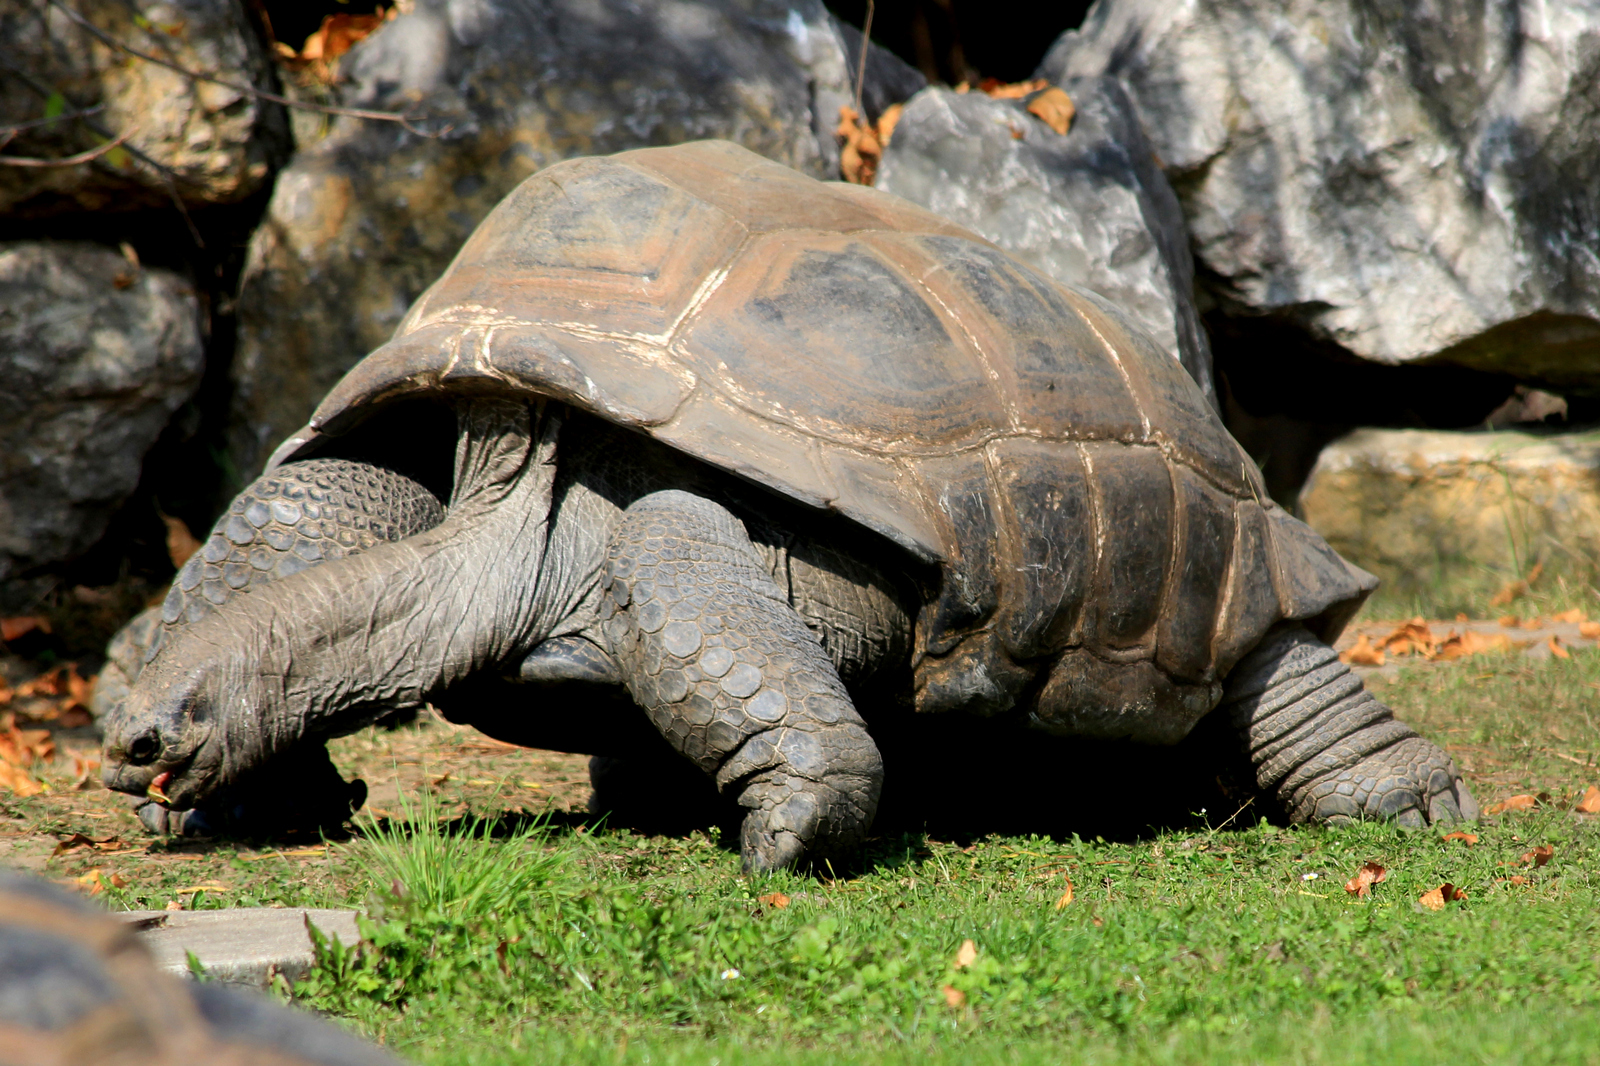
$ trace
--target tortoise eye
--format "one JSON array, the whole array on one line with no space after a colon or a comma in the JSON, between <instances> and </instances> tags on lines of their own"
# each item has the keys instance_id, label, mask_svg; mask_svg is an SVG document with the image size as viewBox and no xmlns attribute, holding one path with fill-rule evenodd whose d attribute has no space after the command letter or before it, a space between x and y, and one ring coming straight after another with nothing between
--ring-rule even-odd
<instances>
[{"instance_id":1,"label":"tortoise eye","mask_svg":"<svg viewBox=\"0 0 1600 1066\"><path fill-rule=\"evenodd\" d=\"M160 750L160 744L154 733L145 733L136 738L128 747L127 761L135 765L147 765L155 760Z\"/></svg>"}]
</instances>

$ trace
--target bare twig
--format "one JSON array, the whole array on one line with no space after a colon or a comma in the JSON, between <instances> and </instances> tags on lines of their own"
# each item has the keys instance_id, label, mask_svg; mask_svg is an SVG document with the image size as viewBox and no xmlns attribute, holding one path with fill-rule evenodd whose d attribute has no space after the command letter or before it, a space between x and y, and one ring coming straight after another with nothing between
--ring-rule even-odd
<instances>
[{"instance_id":1,"label":"bare twig","mask_svg":"<svg viewBox=\"0 0 1600 1066\"><path fill-rule=\"evenodd\" d=\"M92 161L118 147L136 131L137 127L132 127L115 138L93 149L70 156L57 159L0 155L0 165L19 167L46 168L75 166Z\"/></svg>"},{"instance_id":2,"label":"bare twig","mask_svg":"<svg viewBox=\"0 0 1600 1066\"><path fill-rule=\"evenodd\" d=\"M177 189L178 180L189 182L183 175L130 144L122 146L133 157L151 167L161 179L163 187L175 209L181 216L197 248L206 248L205 243L187 210ZM53 93L52 88L8 61L4 52L0 50L0 67L7 71L38 96L48 99ZM109 129L91 117L84 117L80 108L79 120L90 130L103 138L114 139Z\"/></svg>"},{"instance_id":3,"label":"bare twig","mask_svg":"<svg viewBox=\"0 0 1600 1066\"><path fill-rule=\"evenodd\" d=\"M90 116L103 111L105 105L101 104L95 106L15 125L0 127L0 131L11 135L33 129L57 123L71 121Z\"/></svg>"},{"instance_id":4,"label":"bare twig","mask_svg":"<svg viewBox=\"0 0 1600 1066\"><path fill-rule=\"evenodd\" d=\"M870 44L870 34L875 8L875 0L867 0L867 5L862 32L862 37L856 82L855 109L862 122L866 122L863 104L865 70Z\"/></svg>"},{"instance_id":5,"label":"bare twig","mask_svg":"<svg viewBox=\"0 0 1600 1066\"><path fill-rule=\"evenodd\" d=\"M108 46L141 60L163 67L191 79L213 83L243 94L292 108L333 115L397 123L410 132L423 137L439 137L449 130L432 133L418 129L411 124L409 115L394 112L337 107L295 100L250 86L190 70L154 55L140 51L118 40L58 0L46 0L49 4L62 12Z\"/></svg>"}]
</instances>

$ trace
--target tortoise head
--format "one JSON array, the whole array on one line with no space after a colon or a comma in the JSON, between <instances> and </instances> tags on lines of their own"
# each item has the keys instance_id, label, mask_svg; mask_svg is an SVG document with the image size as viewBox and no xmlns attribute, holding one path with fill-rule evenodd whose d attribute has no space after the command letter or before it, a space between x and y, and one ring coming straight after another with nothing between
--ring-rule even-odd
<instances>
[{"instance_id":1,"label":"tortoise head","mask_svg":"<svg viewBox=\"0 0 1600 1066\"><path fill-rule=\"evenodd\" d=\"M103 720L103 780L108 788L140 796L148 796L175 810L193 807L230 782L243 770L266 759L297 739L305 717L286 706L287 691L262 684L262 656L245 631L228 624L234 619L214 616L170 634L159 655L143 669L124 701Z\"/></svg>"},{"instance_id":2,"label":"tortoise head","mask_svg":"<svg viewBox=\"0 0 1600 1066\"><path fill-rule=\"evenodd\" d=\"M124 702L105 717L101 772L107 787L135 795L146 795L178 810L193 806L227 781L230 751L240 738L230 738L224 715L222 701L239 669L223 655L204 656L184 655L195 642L181 640L144 668Z\"/></svg>"}]
</instances>

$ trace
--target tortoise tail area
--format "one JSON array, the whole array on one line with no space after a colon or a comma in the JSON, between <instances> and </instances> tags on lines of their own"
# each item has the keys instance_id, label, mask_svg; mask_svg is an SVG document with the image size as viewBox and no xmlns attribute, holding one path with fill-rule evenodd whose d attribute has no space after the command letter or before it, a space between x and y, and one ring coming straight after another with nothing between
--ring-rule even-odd
<instances>
[{"instance_id":1,"label":"tortoise tail area","mask_svg":"<svg viewBox=\"0 0 1600 1066\"><path fill-rule=\"evenodd\" d=\"M987 461L961 481L958 469L921 471L925 480L941 480L941 509L949 520L947 542L960 547L946 561L940 594L923 609L917 625L916 704L920 712L1022 713L1031 727L1059 735L1174 744L1220 701L1222 679L1278 622L1299 621L1330 643L1376 585L1376 579L1340 558L1315 532L1270 501L1247 474L1242 484L1224 485L1155 443L1087 441L1066 449L1053 442L1012 439L992 443Z\"/></svg>"}]
</instances>

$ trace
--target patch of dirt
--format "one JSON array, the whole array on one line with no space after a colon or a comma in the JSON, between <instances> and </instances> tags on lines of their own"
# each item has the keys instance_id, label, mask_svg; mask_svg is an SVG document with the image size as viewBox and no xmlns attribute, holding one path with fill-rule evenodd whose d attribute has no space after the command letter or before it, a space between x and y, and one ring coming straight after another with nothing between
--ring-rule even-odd
<instances>
[{"instance_id":1,"label":"patch of dirt","mask_svg":"<svg viewBox=\"0 0 1600 1066\"><path fill-rule=\"evenodd\" d=\"M126 907L211 906L249 901L260 904L309 905L346 896L350 882L347 865L340 860L349 843L309 837L257 842L164 839L150 835L132 813L136 800L101 787L98 766L100 736L93 725L80 724L83 717L35 702L0 706L0 733L25 729L35 756L24 769L33 795L22 795L0 784L0 865L32 871ZM378 818L404 815L405 804L428 792L441 815L519 810L535 815L585 812L589 791L586 756L514 747L429 714L393 730L369 729L329 744L334 761L346 777L362 777L370 788L364 813ZM4 657L0 659L0 691L18 689L42 672L23 659Z\"/></svg>"}]
</instances>

